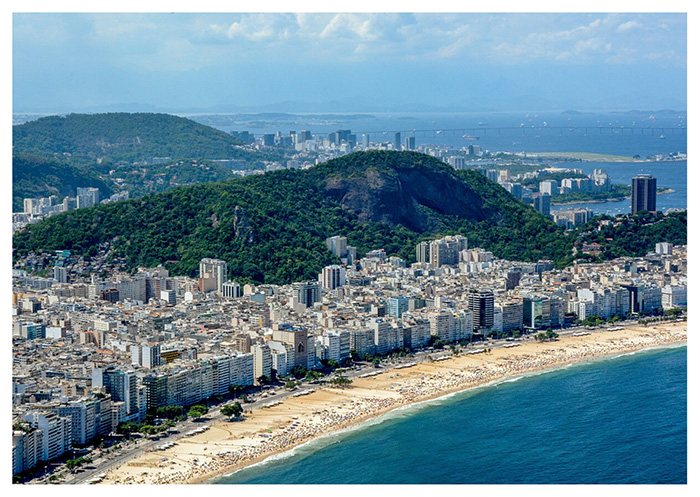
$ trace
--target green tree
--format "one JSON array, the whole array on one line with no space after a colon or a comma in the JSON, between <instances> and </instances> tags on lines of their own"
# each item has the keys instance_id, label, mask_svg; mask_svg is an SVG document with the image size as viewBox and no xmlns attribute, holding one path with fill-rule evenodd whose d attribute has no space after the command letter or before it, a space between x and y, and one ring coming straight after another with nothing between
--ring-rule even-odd
<instances>
[{"instance_id":1,"label":"green tree","mask_svg":"<svg viewBox=\"0 0 700 497\"><path fill-rule=\"evenodd\" d=\"M228 389L230 394L235 398L236 397L242 392L244 388L240 385L229 385Z\"/></svg>"},{"instance_id":2,"label":"green tree","mask_svg":"<svg viewBox=\"0 0 700 497\"><path fill-rule=\"evenodd\" d=\"M195 405L190 408L188 412L188 416L194 419L199 419L206 415L208 413L208 409L206 406L200 405Z\"/></svg>"},{"instance_id":3,"label":"green tree","mask_svg":"<svg viewBox=\"0 0 700 497\"><path fill-rule=\"evenodd\" d=\"M185 410L183 406L175 405L177 406L165 406L157 408L155 412L156 416L161 418L174 419L185 414Z\"/></svg>"},{"instance_id":4,"label":"green tree","mask_svg":"<svg viewBox=\"0 0 700 497\"><path fill-rule=\"evenodd\" d=\"M342 376L335 376L335 377L331 379L329 383L333 387L337 388L341 388L343 389L351 385L353 381L352 379Z\"/></svg>"},{"instance_id":5,"label":"green tree","mask_svg":"<svg viewBox=\"0 0 700 497\"><path fill-rule=\"evenodd\" d=\"M308 381L315 381L319 379L322 375L322 374L317 371L307 371L305 378Z\"/></svg>"},{"instance_id":6,"label":"green tree","mask_svg":"<svg viewBox=\"0 0 700 497\"><path fill-rule=\"evenodd\" d=\"M292 367L291 374L296 378L302 378L306 376L307 372L306 368L302 366L298 365L293 368Z\"/></svg>"},{"instance_id":7,"label":"green tree","mask_svg":"<svg viewBox=\"0 0 700 497\"><path fill-rule=\"evenodd\" d=\"M221 413L225 416L232 418L236 418L240 417L243 411L240 402L234 402L236 403L224 405L221 409Z\"/></svg>"}]
</instances>

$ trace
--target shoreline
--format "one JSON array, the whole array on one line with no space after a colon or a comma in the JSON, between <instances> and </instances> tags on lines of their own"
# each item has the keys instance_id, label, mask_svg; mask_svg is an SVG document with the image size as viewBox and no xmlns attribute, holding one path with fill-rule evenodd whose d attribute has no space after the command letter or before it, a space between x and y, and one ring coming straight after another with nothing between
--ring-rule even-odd
<instances>
[{"instance_id":1,"label":"shoreline","mask_svg":"<svg viewBox=\"0 0 700 497\"><path fill-rule=\"evenodd\" d=\"M574 205L581 204L596 203L617 202L625 200L631 200L631 196L626 196L622 197L619 197L603 199L595 199L579 201L568 201L562 202L552 201L550 205ZM657 196L660 195L675 193L676 191L670 188L662 192L657 192Z\"/></svg>"},{"instance_id":2,"label":"shoreline","mask_svg":"<svg viewBox=\"0 0 700 497\"><path fill-rule=\"evenodd\" d=\"M174 447L163 451L147 453L108 471L103 484L200 484L212 481L329 435L375 420L393 411L513 378L616 355L687 342L687 322L668 322L646 327L636 326L616 331L594 332L588 335L563 337L553 342L527 342L511 348L497 348L488 353L471 354L465 353L441 361L423 362L406 368L382 370L375 376L356 379L349 389L320 388L307 396L287 398L276 406L257 409L242 421L213 423L210 430L193 437L180 439Z\"/></svg>"}]
</instances>

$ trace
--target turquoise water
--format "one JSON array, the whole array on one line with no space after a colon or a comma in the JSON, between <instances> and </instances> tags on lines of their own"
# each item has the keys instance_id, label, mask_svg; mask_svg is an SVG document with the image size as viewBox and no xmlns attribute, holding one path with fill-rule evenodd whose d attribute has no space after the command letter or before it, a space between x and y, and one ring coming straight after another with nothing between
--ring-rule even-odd
<instances>
[{"instance_id":1,"label":"turquoise water","mask_svg":"<svg viewBox=\"0 0 700 497\"><path fill-rule=\"evenodd\" d=\"M510 380L397 411L358 428L311 442L288 453L223 478L213 483L278 484L666 484L685 484L687 480L687 350L685 346L643 351Z\"/></svg>"}]
</instances>

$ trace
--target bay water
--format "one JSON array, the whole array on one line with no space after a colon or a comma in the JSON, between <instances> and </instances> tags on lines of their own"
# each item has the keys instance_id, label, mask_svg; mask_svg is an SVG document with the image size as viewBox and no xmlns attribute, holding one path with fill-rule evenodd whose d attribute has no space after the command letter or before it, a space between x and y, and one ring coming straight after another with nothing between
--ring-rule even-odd
<instances>
[{"instance_id":1,"label":"bay water","mask_svg":"<svg viewBox=\"0 0 700 497\"><path fill-rule=\"evenodd\" d=\"M396 113L390 112L367 114L300 115L266 114L240 116L232 115L206 122L225 131L249 131L256 136L268 133L308 130L320 136L342 129L350 129L360 142L362 134L368 134L372 142L392 142L395 132L401 133L401 143L408 136L415 137L416 146L447 146L455 149L475 145L492 152L579 152L643 158L687 152L687 116L685 112L657 111L624 112L562 112L530 113L514 112ZM574 161L553 163L554 167L577 168L588 174L601 167L611 176L612 183L630 185L632 177L638 174L651 174L657 178L657 186L673 190L674 192L657 196L657 208L662 211L687 208L687 161L615 162L602 158L597 162L584 162ZM590 208L596 214L613 214L630 213L630 199L612 202L585 202L564 206L553 206L553 210L577 207Z\"/></svg>"}]
</instances>

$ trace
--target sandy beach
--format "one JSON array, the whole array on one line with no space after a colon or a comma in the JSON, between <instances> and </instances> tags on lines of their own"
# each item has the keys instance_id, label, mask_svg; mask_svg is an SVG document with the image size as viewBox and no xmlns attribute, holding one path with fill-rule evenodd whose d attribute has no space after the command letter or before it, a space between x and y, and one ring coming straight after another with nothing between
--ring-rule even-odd
<instances>
[{"instance_id":1,"label":"sandy beach","mask_svg":"<svg viewBox=\"0 0 700 497\"><path fill-rule=\"evenodd\" d=\"M255 463L328 433L352 426L405 405L438 397L505 378L611 355L687 341L687 322L674 322L625 328L621 330L593 332L589 335L566 337L550 342L532 342L475 354L462 353L440 361L426 362L399 369L379 369L380 373L374 376L356 379L348 389L323 388L307 395L289 398L275 406L257 409L240 421L215 423L202 433L181 439L171 448L145 454L109 471L102 484L197 484ZM452 354L446 349L445 356Z\"/></svg>"}]
</instances>

